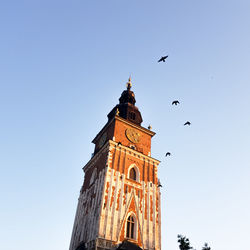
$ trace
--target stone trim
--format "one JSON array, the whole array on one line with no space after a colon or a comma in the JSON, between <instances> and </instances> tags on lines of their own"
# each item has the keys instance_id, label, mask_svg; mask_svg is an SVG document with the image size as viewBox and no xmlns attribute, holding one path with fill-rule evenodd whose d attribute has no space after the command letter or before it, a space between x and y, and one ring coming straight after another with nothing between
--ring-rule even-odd
<instances>
[{"instance_id":1,"label":"stone trim","mask_svg":"<svg viewBox=\"0 0 250 250\"><path fill-rule=\"evenodd\" d=\"M159 165L160 161L156 159L149 156L143 154L137 151L125 146L121 145L118 146L121 148L122 152L123 152L127 151L128 153L133 155L135 157L139 159L143 158L144 160L144 158L150 162L150 163L154 163L157 167ZM110 146L111 144L111 149L114 149L118 144L117 142L110 140L109 139Z\"/></svg>"},{"instance_id":2,"label":"stone trim","mask_svg":"<svg viewBox=\"0 0 250 250\"><path fill-rule=\"evenodd\" d=\"M103 153L109 150L110 149L115 149L118 145L118 143L114 141L110 140L108 140L104 145L89 161L83 168L83 170L85 173L88 169L89 168L93 166ZM155 164L155 166L158 166L160 162L160 161L149 156L147 156L128 147L121 145L119 145L120 149L120 152L125 152L125 151L130 154L133 154L133 156L139 159L143 158L144 159L148 161L150 163Z\"/></svg>"},{"instance_id":3,"label":"stone trim","mask_svg":"<svg viewBox=\"0 0 250 250\"><path fill-rule=\"evenodd\" d=\"M102 129L100 131L95 137L92 141L92 143L96 143L98 140L100 136L106 128L110 126L115 119L123 122L124 123L129 125L135 128L148 134L153 137L156 133L152 131L141 126L135 124L117 115L116 115L109 121L111 122L106 123Z\"/></svg>"}]
</instances>

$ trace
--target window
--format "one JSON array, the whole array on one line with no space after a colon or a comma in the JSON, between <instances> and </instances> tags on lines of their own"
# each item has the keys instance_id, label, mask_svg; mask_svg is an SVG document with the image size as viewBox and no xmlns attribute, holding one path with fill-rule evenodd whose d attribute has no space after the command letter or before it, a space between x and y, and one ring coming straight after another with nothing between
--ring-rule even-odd
<instances>
[{"instance_id":1,"label":"window","mask_svg":"<svg viewBox=\"0 0 250 250\"><path fill-rule=\"evenodd\" d=\"M93 171L91 176L89 185L90 185L94 182L96 178L97 172L96 167Z\"/></svg>"},{"instance_id":2,"label":"window","mask_svg":"<svg viewBox=\"0 0 250 250\"><path fill-rule=\"evenodd\" d=\"M131 168L129 174L129 178L133 180L136 180L136 172L135 168Z\"/></svg>"},{"instance_id":3,"label":"window","mask_svg":"<svg viewBox=\"0 0 250 250\"><path fill-rule=\"evenodd\" d=\"M136 163L135 165L134 163L130 165L127 172L126 177L127 179L132 180L138 182L140 182L140 171L136 165Z\"/></svg>"},{"instance_id":4,"label":"window","mask_svg":"<svg viewBox=\"0 0 250 250\"><path fill-rule=\"evenodd\" d=\"M134 112L130 112L129 115L130 119L135 120L135 113Z\"/></svg>"},{"instance_id":5,"label":"window","mask_svg":"<svg viewBox=\"0 0 250 250\"><path fill-rule=\"evenodd\" d=\"M135 220L134 216L130 215L127 220L127 226L126 237L131 239L135 239Z\"/></svg>"},{"instance_id":6,"label":"window","mask_svg":"<svg viewBox=\"0 0 250 250\"><path fill-rule=\"evenodd\" d=\"M130 180L136 181L136 182L140 183L140 171L138 167L137 167L135 163L132 163L128 168L126 175L126 178Z\"/></svg>"}]
</instances>

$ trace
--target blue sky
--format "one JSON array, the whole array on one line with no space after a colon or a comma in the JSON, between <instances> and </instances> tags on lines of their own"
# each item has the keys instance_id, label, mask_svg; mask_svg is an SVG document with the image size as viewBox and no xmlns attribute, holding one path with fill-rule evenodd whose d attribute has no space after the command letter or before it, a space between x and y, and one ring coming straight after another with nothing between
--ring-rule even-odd
<instances>
[{"instance_id":1,"label":"blue sky","mask_svg":"<svg viewBox=\"0 0 250 250\"><path fill-rule=\"evenodd\" d=\"M152 156L162 161L159 168L159 174L162 184L162 249L178 249L177 234L183 234L189 237L193 246L200 250L204 242L208 242L214 250L244 250L248 244L250 219L250 152L250 115L250 84L250 1L242 0L139 1L101 1L77 0L73 1L43 0L0 2L0 153L1 236L0 248L6 250L23 249L51 250L68 250L79 192L83 179L82 167L89 161L93 148L91 141L107 121L106 115L116 105L130 74L132 75L133 90L146 127L151 124L156 134L152 142ZM159 57L166 54L170 55L166 63L157 63ZM175 108L170 105L173 99L178 99L181 104ZM168 150L173 154L168 160L163 156ZM183 127L185 120L190 120L193 126Z\"/></svg>"}]
</instances>

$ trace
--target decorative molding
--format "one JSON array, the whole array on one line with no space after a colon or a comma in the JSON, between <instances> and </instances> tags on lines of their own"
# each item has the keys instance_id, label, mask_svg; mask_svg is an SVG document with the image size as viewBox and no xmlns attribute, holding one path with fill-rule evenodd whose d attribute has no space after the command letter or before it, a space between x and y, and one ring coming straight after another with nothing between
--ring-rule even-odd
<instances>
[{"instance_id":1,"label":"decorative molding","mask_svg":"<svg viewBox=\"0 0 250 250\"><path fill-rule=\"evenodd\" d=\"M130 154L137 158L141 160L145 158L145 160L147 160L151 163L153 164L154 163L157 167L161 161L158 160L149 156L143 154L130 148L123 145L119 145L120 149L121 147L122 152L128 151ZM112 150L113 149L119 144L117 142L110 140L109 141L109 142L111 146Z\"/></svg>"}]
</instances>

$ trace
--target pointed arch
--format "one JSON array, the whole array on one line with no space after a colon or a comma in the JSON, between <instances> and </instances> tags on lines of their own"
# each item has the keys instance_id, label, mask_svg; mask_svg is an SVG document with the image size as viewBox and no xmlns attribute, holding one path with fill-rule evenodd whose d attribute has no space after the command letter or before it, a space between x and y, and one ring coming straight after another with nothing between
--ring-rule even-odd
<instances>
[{"instance_id":1,"label":"pointed arch","mask_svg":"<svg viewBox=\"0 0 250 250\"><path fill-rule=\"evenodd\" d=\"M125 224L126 222L125 227L125 237L129 239L137 240L138 225L138 221L136 216L134 212L133 213L132 211L128 213L126 219Z\"/></svg>"},{"instance_id":2,"label":"pointed arch","mask_svg":"<svg viewBox=\"0 0 250 250\"><path fill-rule=\"evenodd\" d=\"M137 180L136 179L136 172L135 168L131 168L129 174L129 179Z\"/></svg>"},{"instance_id":3,"label":"pointed arch","mask_svg":"<svg viewBox=\"0 0 250 250\"><path fill-rule=\"evenodd\" d=\"M139 215L140 213L138 205L138 203L136 200L136 195L134 190L133 190L128 198L127 205L126 203L124 215L122 217L121 224L120 222L119 228L117 231L117 241L119 240L124 241L122 240L126 239L126 220L131 213L136 217L136 233L135 237L137 242L140 238L143 246L143 237L140 219ZM133 209L134 207L135 209L135 210Z\"/></svg>"},{"instance_id":4,"label":"pointed arch","mask_svg":"<svg viewBox=\"0 0 250 250\"><path fill-rule=\"evenodd\" d=\"M128 179L130 179L134 180L138 182L140 182L140 172L137 166L135 165L137 164L131 164L128 169L127 176Z\"/></svg>"}]
</instances>

